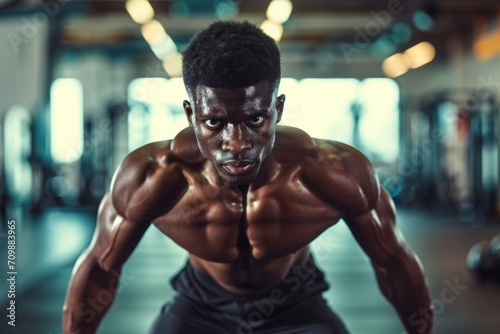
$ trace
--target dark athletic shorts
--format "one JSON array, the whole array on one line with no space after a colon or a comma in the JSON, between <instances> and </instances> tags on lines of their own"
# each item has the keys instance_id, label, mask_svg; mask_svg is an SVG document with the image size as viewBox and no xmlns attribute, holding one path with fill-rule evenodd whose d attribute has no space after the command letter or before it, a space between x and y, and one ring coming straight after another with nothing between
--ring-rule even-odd
<instances>
[{"instance_id":1,"label":"dark athletic shorts","mask_svg":"<svg viewBox=\"0 0 500 334\"><path fill-rule=\"evenodd\" d=\"M317 267L311 257L304 265L293 267L276 287L265 293L246 296L242 296L231 293L221 287L210 277L198 271L188 263L171 281L172 286L178 293L171 302L165 304L150 330L149 334L306 334L343 334L348 333L341 320L331 311L326 302L322 297L322 293L329 288L322 273Z\"/></svg>"}]
</instances>

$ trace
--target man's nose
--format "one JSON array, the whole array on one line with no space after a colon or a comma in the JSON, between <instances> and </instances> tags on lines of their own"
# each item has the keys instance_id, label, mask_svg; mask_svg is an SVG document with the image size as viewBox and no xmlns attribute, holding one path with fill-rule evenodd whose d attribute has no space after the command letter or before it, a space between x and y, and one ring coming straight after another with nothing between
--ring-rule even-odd
<instances>
[{"instance_id":1,"label":"man's nose","mask_svg":"<svg viewBox=\"0 0 500 334\"><path fill-rule=\"evenodd\" d=\"M242 124L238 125L228 124L225 130L222 146L223 151L229 151L235 154L240 154L252 148L251 142L248 136L248 132Z\"/></svg>"}]
</instances>

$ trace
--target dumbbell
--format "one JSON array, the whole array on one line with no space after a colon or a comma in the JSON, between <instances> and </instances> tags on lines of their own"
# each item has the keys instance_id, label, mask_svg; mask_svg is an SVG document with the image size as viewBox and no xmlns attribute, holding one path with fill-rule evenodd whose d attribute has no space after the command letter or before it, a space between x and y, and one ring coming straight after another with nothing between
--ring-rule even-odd
<instances>
[{"instance_id":1,"label":"dumbbell","mask_svg":"<svg viewBox=\"0 0 500 334\"><path fill-rule=\"evenodd\" d=\"M490 252L493 258L493 275L500 283L500 234L497 234L490 242Z\"/></svg>"},{"instance_id":2,"label":"dumbbell","mask_svg":"<svg viewBox=\"0 0 500 334\"><path fill-rule=\"evenodd\" d=\"M492 277L494 269L494 258L491 252L490 247L490 243L487 241L482 241L472 246L468 253L466 261L467 267L472 273L477 280L481 281L485 281Z\"/></svg>"}]
</instances>

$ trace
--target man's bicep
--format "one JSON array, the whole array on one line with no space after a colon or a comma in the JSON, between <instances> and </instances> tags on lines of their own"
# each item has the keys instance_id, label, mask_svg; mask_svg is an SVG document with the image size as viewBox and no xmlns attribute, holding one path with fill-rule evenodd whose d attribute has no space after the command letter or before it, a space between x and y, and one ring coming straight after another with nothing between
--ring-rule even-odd
<instances>
[{"instance_id":1,"label":"man's bicep","mask_svg":"<svg viewBox=\"0 0 500 334\"><path fill-rule=\"evenodd\" d=\"M118 214L113 206L110 194L104 196L99 208L95 233L89 251L89 256L94 257L101 268L107 271L120 268L134 250L150 223L139 222L135 222L125 219Z\"/></svg>"},{"instance_id":2,"label":"man's bicep","mask_svg":"<svg viewBox=\"0 0 500 334\"><path fill-rule=\"evenodd\" d=\"M349 216L344 218L354 237L374 264L379 265L383 265L395 255L406 250L406 243L396 223L396 214L393 202L388 193L382 188L375 207L365 213L355 216Z\"/></svg>"}]
</instances>

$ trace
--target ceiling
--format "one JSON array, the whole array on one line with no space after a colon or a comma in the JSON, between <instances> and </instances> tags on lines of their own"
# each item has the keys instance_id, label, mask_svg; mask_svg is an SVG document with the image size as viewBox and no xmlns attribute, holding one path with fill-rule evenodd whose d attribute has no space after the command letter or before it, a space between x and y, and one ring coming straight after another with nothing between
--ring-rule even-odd
<instances>
[{"instance_id":1,"label":"ceiling","mask_svg":"<svg viewBox=\"0 0 500 334\"><path fill-rule=\"evenodd\" d=\"M478 0L474 1L456 0L293 0L294 7L290 19L284 23L284 33L280 44L283 53L292 64L294 58L304 60L304 56L316 53L326 59L336 59L347 54L358 60L379 61L391 54L424 40L431 42L439 49L452 36L458 36L470 42L473 38L474 30L481 26L483 30L500 29L496 26L500 16L500 2L496 0ZM128 52L142 52L148 47L142 38L139 25L133 21L125 10L125 0L49 0L43 5L38 4L36 0L0 0L0 6L4 15L16 15L19 11L43 10L54 19L60 18L59 40L62 46L81 49L88 48L114 49ZM216 19L244 19L260 24L266 17L265 12L270 0L150 0L156 14L155 18L161 22L181 51L193 34ZM431 20L432 25L420 30L415 20L416 12Z\"/></svg>"}]
</instances>

